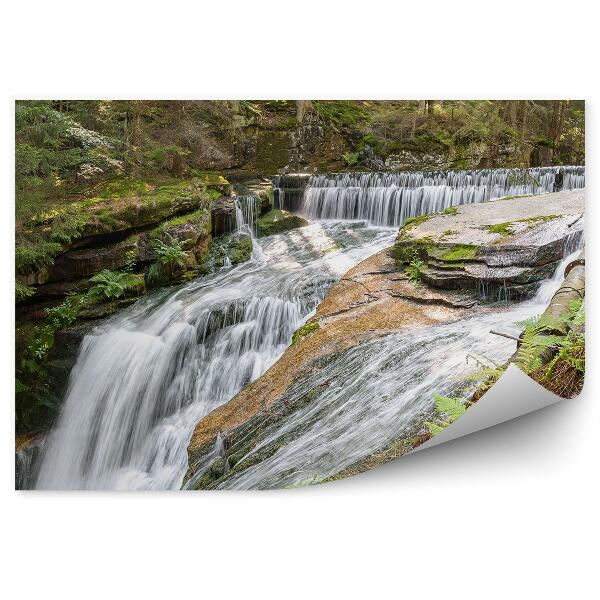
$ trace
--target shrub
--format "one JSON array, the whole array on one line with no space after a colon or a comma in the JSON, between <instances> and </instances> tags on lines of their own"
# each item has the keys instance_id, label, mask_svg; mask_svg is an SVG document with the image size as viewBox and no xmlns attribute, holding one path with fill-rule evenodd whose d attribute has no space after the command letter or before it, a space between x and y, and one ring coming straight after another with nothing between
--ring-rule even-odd
<instances>
[{"instance_id":1,"label":"shrub","mask_svg":"<svg viewBox=\"0 0 600 600\"><path fill-rule=\"evenodd\" d=\"M174 278L178 271L182 269L185 265L187 253L183 248L183 242L175 238L170 237L166 243L161 240L155 240L153 246L158 258L151 266L148 272L148 280L153 283L158 283L163 281L167 281Z\"/></svg>"},{"instance_id":2,"label":"shrub","mask_svg":"<svg viewBox=\"0 0 600 600\"><path fill-rule=\"evenodd\" d=\"M128 272L116 272L105 269L93 276L90 281L95 284L88 292L88 297L92 299L106 298L107 299L116 299L126 295L132 291L139 292L143 285L143 279L135 275Z\"/></svg>"},{"instance_id":3,"label":"shrub","mask_svg":"<svg viewBox=\"0 0 600 600\"><path fill-rule=\"evenodd\" d=\"M405 272L410 282L416 285L420 283L422 276L422 271L424 264L422 260L415 258L409 264L405 269Z\"/></svg>"}]
</instances>

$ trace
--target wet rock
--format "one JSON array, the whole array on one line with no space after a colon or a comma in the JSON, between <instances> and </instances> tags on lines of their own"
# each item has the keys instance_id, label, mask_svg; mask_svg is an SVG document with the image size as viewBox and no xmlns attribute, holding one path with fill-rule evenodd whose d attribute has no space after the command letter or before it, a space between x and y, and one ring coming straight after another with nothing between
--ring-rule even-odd
<instances>
[{"instance_id":1,"label":"wet rock","mask_svg":"<svg viewBox=\"0 0 600 600\"><path fill-rule=\"evenodd\" d=\"M396 333L451 322L495 310L494 306L480 299L508 300L533 294L540 282L554 271L558 258L582 235L583 219L575 219L583 209L583 193L566 196L556 194L460 207L448 214L419 219L401 232L395 246L368 258L352 269L330 290L306 326L300 329L294 343L269 370L226 403L205 416L195 427L188 449L190 466L185 481L195 476L195 465L204 464L213 451L218 433L224 434L240 456L230 462L231 471L222 475L219 483L208 477L202 477L195 487L210 488L276 454L282 437L270 436L293 411L305 410L321 392L310 384L297 393L302 381L320 374L325 382L336 359L360 344ZM423 441L422 431L411 431L403 441L366 460L366 464L378 464L406 452ZM527 218L507 234L493 233L488 226L504 223ZM412 281L405 270L409 262L418 260L419 281ZM497 295L498 287L506 291L500 299ZM364 469L359 462L356 472Z\"/></svg>"},{"instance_id":2,"label":"wet rock","mask_svg":"<svg viewBox=\"0 0 600 600\"><path fill-rule=\"evenodd\" d=\"M70 251L58 257L49 273L48 282L78 279L90 276L104 269L115 270L124 267L129 260L128 253L137 253L137 246L134 239L130 239L120 243L104 247Z\"/></svg>"},{"instance_id":3,"label":"wet rock","mask_svg":"<svg viewBox=\"0 0 600 600\"><path fill-rule=\"evenodd\" d=\"M213 236L216 237L231 233L236 230L237 225L236 220L236 210L234 198L230 196L218 199L213 205L211 209L211 221L212 227L211 231Z\"/></svg>"},{"instance_id":4,"label":"wet rock","mask_svg":"<svg viewBox=\"0 0 600 600\"><path fill-rule=\"evenodd\" d=\"M390 254L405 266L412 262L419 271L419 278L428 285L444 289L470 289L485 297L497 300L503 296L515 299L532 295L536 291L538 283L550 275L569 247L574 247L583 234L583 191L576 191L502 200L481 204L458 206L444 214L422 216L408 221L401 230Z\"/></svg>"},{"instance_id":5,"label":"wet rock","mask_svg":"<svg viewBox=\"0 0 600 600\"><path fill-rule=\"evenodd\" d=\"M307 220L297 215L281 210L273 210L257 220L257 230L259 238L285 232L309 225Z\"/></svg>"}]
</instances>

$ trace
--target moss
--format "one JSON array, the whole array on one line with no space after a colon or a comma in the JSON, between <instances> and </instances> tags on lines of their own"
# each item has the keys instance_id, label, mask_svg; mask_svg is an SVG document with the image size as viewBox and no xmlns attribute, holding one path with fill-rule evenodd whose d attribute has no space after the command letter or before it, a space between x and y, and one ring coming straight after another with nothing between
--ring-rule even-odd
<instances>
[{"instance_id":1,"label":"moss","mask_svg":"<svg viewBox=\"0 0 600 600\"><path fill-rule=\"evenodd\" d=\"M142 226L168 219L179 213L191 211L200 207L208 210L210 198L201 182L186 180L165 180L159 185L152 185L136 180L119 178L104 184L94 198L79 201L33 215L17 230L16 259L17 274L26 275L51 266L55 257L73 242L82 238ZM203 216L201 210L197 210L192 218ZM179 224L174 218L168 225Z\"/></svg>"},{"instance_id":2,"label":"moss","mask_svg":"<svg viewBox=\"0 0 600 600\"><path fill-rule=\"evenodd\" d=\"M446 261L460 261L472 259L476 257L478 252L478 247L471 245L456 245L451 248L442 252L439 256L440 259Z\"/></svg>"},{"instance_id":3,"label":"moss","mask_svg":"<svg viewBox=\"0 0 600 600\"><path fill-rule=\"evenodd\" d=\"M292 214L278 209L274 209L258 219L256 223L258 235L262 237L277 234L308 225L308 221L297 215Z\"/></svg>"},{"instance_id":4,"label":"moss","mask_svg":"<svg viewBox=\"0 0 600 600\"><path fill-rule=\"evenodd\" d=\"M434 248L434 243L432 238L428 236L422 238L407 240L402 237L402 231L401 231L394 246L390 250L390 256L399 262L407 264L416 259L426 260L429 251Z\"/></svg>"},{"instance_id":5,"label":"moss","mask_svg":"<svg viewBox=\"0 0 600 600\"><path fill-rule=\"evenodd\" d=\"M446 237L454 235L458 233L458 231L456 230L448 229L443 232L442 237Z\"/></svg>"},{"instance_id":6,"label":"moss","mask_svg":"<svg viewBox=\"0 0 600 600\"><path fill-rule=\"evenodd\" d=\"M321 328L317 321L313 322L307 323L301 327L296 330L293 335L291 344L292 346L311 333Z\"/></svg>"},{"instance_id":7,"label":"moss","mask_svg":"<svg viewBox=\"0 0 600 600\"><path fill-rule=\"evenodd\" d=\"M401 229L404 231L408 231L413 228L427 221L435 216L434 214L427 214L425 215L421 215L413 217L406 219Z\"/></svg>"},{"instance_id":8,"label":"moss","mask_svg":"<svg viewBox=\"0 0 600 600\"><path fill-rule=\"evenodd\" d=\"M516 221L507 222L485 226L485 229L490 233L506 236L514 234L513 227L516 223L525 223L531 226L539 222L544 222L560 218L560 215L551 214L553 215L547 215L537 216L515 220Z\"/></svg>"},{"instance_id":9,"label":"moss","mask_svg":"<svg viewBox=\"0 0 600 600\"><path fill-rule=\"evenodd\" d=\"M247 261L251 257L253 244L251 239L247 237L240 237L233 246L229 250L228 255L233 265L234 264L238 264Z\"/></svg>"},{"instance_id":10,"label":"moss","mask_svg":"<svg viewBox=\"0 0 600 600\"><path fill-rule=\"evenodd\" d=\"M488 232L494 234L499 234L504 236L513 234L512 228L513 222L504 222L506 223L501 223L493 225L489 225L485 227Z\"/></svg>"},{"instance_id":11,"label":"moss","mask_svg":"<svg viewBox=\"0 0 600 600\"><path fill-rule=\"evenodd\" d=\"M527 195L518 195L508 196L500 198L500 200L509 200L521 198L525 198L532 197L531 193Z\"/></svg>"},{"instance_id":12,"label":"moss","mask_svg":"<svg viewBox=\"0 0 600 600\"><path fill-rule=\"evenodd\" d=\"M129 178L121 177L109 181L103 184L98 194L102 198L122 197L131 196L139 196L150 192L151 186L146 182Z\"/></svg>"},{"instance_id":13,"label":"moss","mask_svg":"<svg viewBox=\"0 0 600 600\"><path fill-rule=\"evenodd\" d=\"M210 197L212 200L216 200L223 196L223 192L220 190L213 187L209 187L208 189L207 187L207 192Z\"/></svg>"},{"instance_id":14,"label":"moss","mask_svg":"<svg viewBox=\"0 0 600 600\"><path fill-rule=\"evenodd\" d=\"M456 215L458 212L458 207L454 206L449 206L451 207L447 207L443 212L443 214L450 215Z\"/></svg>"}]
</instances>

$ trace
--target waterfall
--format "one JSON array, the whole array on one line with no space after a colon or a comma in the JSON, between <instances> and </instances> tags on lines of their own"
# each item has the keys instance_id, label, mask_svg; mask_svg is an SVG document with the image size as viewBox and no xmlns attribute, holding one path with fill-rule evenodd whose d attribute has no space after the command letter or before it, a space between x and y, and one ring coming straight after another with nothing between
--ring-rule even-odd
<instances>
[{"instance_id":1,"label":"waterfall","mask_svg":"<svg viewBox=\"0 0 600 600\"><path fill-rule=\"evenodd\" d=\"M33 468L28 456L18 456L24 468L39 473L35 485L41 489L179 489L187 466L187 446L196 422L265 372L289 346L294 331L310 317L330 286L357 263L392 244L398 230L384 225L398 225L408 216L441 210L451 205L509 195L546 192L553 186L555 169L506 170L445 173L383 173L313 176L304 196L304 209L311 218L328 219L284 234L254 240L251 260L181 286L152 292L96 328L83 340L58 420ZM329 374L312 373L293 389L299 396L310 387L327 390L265 437L264 444L288 436L277 454L225 484L234 487L269 487L321 480L395 439L432 403L432 392L446 393L451 378L465 372L468 353L480 353L500 361L509 355L515 344L487 333L493 326L540 312L541 297L492 315L387 337L336 355ZM237 232L252 235L258 211L254 195L236 198ZM584 186L583 167L565 167L564 189ZM282 193L282 202L298 202L306 175L278 183L294 191L289 198ZM222 438L212 458L222 455Z\"/></svg>"},{"instance_id":2,"label":"waterfall","mask_svg":"<svg viewBox=\"0 0 600 600\"><path fill-rule=\"evenodd\" d=\"M534 299L494 313L488 313L453 323L393 334L363 343L337 355L324 368L311 371L286 392L284 418L261 432L259 443L240 459L239 463L253 456L263 456L238 474L222 482L220 489L261 489L297 486L320 482L374 453L384 450L411 431L414 436L414 428L432 413L435 393L451 396L467 396L473 383L460 380L485 365L502 364L515 352L515 342L489 333L491 329L513 330L518 335L518 323L543 311L562 282L566 265L579 255L579 250L561 262L552 278L543 283ZM239 452L234 442L229 452Z\"/></svg>"},{"instance_id":3,"label":"waterfall","mask_svg":"<svg viewBox=\"0 0 600 600\"><path fill-rule=\"evenodd\" d=\"M537 194L554 191L554 176L560 167L539 167L528 169L494 169L467 171L423 172L363 173L316 175L311 177L305 190L302 205L302 212L310 219L358 219L381 225L400 226L408 218L442 211L451 206L482 202L503 197ZM563 190L585 187L585 167L561 167L563 174Z\"/></svg>"},{"instance_id":4,"label":"waterfall","mask_svg":"<svg viewBox=\"0 0 600 600\"><path fill-rule=\"evenodd\" d=\"M330 223L253 241L257 249L250 261L175 289L162 290L146 296L85 338L71 376L60 417L44 448L36 487L43 489L179 489L187 464L187 445L195 424L209 411L230 399L245 385L267 370L289 345L293 332L310 316L328 288L356 263L392 243L395 233L392 229Z\"/></svg>"},{"instance_id":5,"label":"waterfall","mask_svg":"<svg viewBox=\"0 0 600 600\"><path fill-rule=\"evenodd\" d=\"M256 235L256 221L258 217L259 199L256 195L246 195L244 196L237 196L235 199L237 228L238 232L249 232L254 238Z\"/></svg>"}]
</instances>

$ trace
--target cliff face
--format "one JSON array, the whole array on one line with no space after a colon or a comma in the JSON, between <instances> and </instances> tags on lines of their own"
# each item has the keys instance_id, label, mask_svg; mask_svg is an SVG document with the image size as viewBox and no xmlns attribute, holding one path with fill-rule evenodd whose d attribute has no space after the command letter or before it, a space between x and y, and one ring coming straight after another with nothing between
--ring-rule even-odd
<instances>
[{"instance_id":1,"label":"cliff face","mask_svg":"<svg viewBox=\"0 0 600 600\"><path fill-rule=\"evenodd\" d=\"M310 321L296 332L292 345L268 371L225 404L211 412L197 424L188 448L189 462L186 485L198 489L218 487L274 455L288 439L294 439L294 431L286 427L286 419L297 411L306 414L306 428L310 423L311 407L323 390L328 390L330 375L340 356L350 355L354 349L393 334L420 330L436 324L446 324L497 310L489 301L498 301L499 289L504 294L503 299L528 296L554 271L565 250L581 238L583 227L583 192L563 192L534 197L502 200L484 204L461 206L447 214L433 215L408 224L401 230L394 246L367 259L348 272L327 295ZM391 449L375 457L365 457L366 464L391 459L407 451L428 438L418 426L398 439ZM214 449L218 435L225 450L215 459ZM322 381L317 385L303 385L304 381ZM275 436L274 431L288 431L283 437Z\"/></svg>"}]
</instances>

